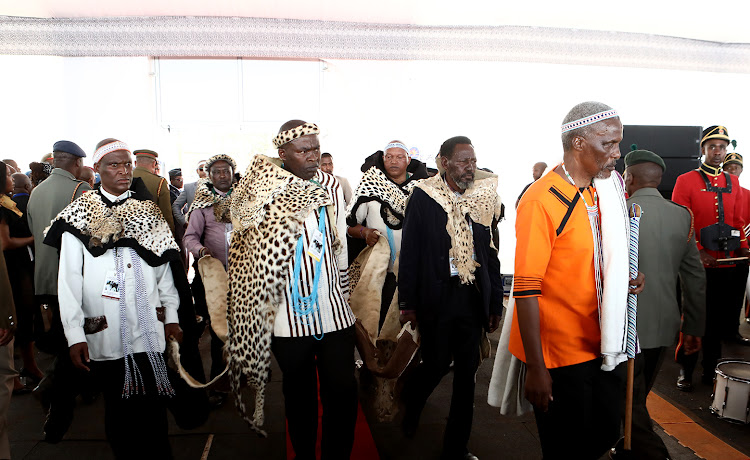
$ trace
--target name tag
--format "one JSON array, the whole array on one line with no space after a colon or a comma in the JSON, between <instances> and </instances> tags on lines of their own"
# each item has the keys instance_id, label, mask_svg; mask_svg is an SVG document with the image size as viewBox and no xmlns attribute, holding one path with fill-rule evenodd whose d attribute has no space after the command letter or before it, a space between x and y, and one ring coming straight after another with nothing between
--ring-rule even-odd
<instances>
[{"instance_id":1,"label":"name tag","mask_svg":"<svg viewBox=\"0 0 750 460\"><path fill-rule=\"evenodd\" d=\"M734 229L730 232L732 237L740 237L740 231L735 229Z\"/></svg>"},{"instance_id":2,"label":"name tag","mask_svg":"<svg viewBox=\"0 0 750 460\"><path fill-rule=\"evenodd\" d=\"M108 271L105 276L105 281L102 292L102 296L106 298L116 299L120 298L119 286L119 282L116 275L115 271Z\"/></svg>"},{"instance_id":3,"label":"name tag","mask_svg":"<svg viewBox=\"0 0 750 460\"><path fill-rule=\"evenodd\" d=\"M458 276L459 273L457 268L454 263L454 259L455 258L451 257L449 259L450 268L450 272L451 276Z\"/></svg>"},{"instance_id":4,"label":"name tag","mask_svg":"<svg viewBox=\"0 0 750 460\"><path fill-rule=\"evenodd\" d=\"M323 234L317 228L314 233L310 244L306 253L316 261L320 261L322 255L323 249Z\"/></svg>"}]
</instances>

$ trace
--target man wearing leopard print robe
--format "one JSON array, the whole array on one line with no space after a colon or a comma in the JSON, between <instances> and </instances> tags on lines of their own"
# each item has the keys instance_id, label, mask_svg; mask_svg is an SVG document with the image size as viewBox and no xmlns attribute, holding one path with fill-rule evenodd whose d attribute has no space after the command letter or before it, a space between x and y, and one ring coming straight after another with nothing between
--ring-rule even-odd
<instances>
[{"instance_id":1,"label":"man wearing leopard print robe","mask_svg":"<svg viewBox=\"0 0 750 460\"><path fill-rule=\"evenodd\" d=\"M101 178L101 188L83 195L60 212L46 232L45 243L60 250L58 286L61 319L74 367L90 373L104 395L105 407L104 421L106 436L116 459L134 459L148 454L148 458L171 458L166 410L169 397L174 395L162 354L165 350L167 337L183 338L178 322L178 309L181 303L169 261L179 261L179 249L165 220L142 182L132 177L132 157L127 145L115 139L107 139L99 143L94 157L95 167Z\"/></svg>"},{"instance_id":2,"label":"man wearing leopard print robe","mask_svg":"<svg viewBox=\"0 0 750 460\"><path fill-rule=\"evenodd\" d=\"M228 262L230 293L228 309L228 359L231 385L239 411L252 428L262 434L264 394L269 377L271 350L283 373L283 390L289 435L297 459L315 459L318 412L317 378L320 382L320 400L323 406L322 425L322 458L349 459L352 450L357 410L357 388L354 373L354 316L348 304L348 291L345 208L342 190L335 177L319 170L320 150L317 125L293 119L282 126L274 141L279 155L278 159L257 155L234 190L231 207L233 233ZM255 408L252 419L247 415L244 404L239 396L244 375L255 392Z\"/></svg>"}]
</instances>

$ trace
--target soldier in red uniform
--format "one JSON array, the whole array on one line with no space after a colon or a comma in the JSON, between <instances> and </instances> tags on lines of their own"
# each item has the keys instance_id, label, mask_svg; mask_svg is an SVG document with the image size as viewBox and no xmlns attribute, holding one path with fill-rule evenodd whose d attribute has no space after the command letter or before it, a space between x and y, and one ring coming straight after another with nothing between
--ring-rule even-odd
<instances>
[{"instance_id":1,"label":"soldier in red uniform","mask_svg":"<svg viewBox=\"0 0 750 460\"><path fill-rule=\"evenodd\" d=\"M745 198L737 177L721 171L730 140L725 126L711 126L703 131L701 142L701 152L705 160L698 169L684 174L677 178L672 197L673 201L689 208L693 212L697 244L706 273L706 330L702 345L703 353L702 365L703 369L702 382L709 385L713 379L716 365L721 355L721 340L734 338L739 313L738 309L742 304L748 271L747 262L734 263L721 260L739 257L747 257L750 253L744 230ZM692 391L692 373L697 362L697 354L685 357L679 344L676 357L683 367L677 381L678 390Z\"/></svg>"},{"instance_id":2,"label":"soldier in red uniform","mask_svg":"<svg viewBox=\"0 0 750 460\"><path fill-rule=\"evenodd\" d=\"M743 156L737 152L727 153L723 165L724 171L739 178L743 170ZM744 217L745 229L745 235L750 237L750 190L742 186L743 195L745 196L745 213ZM750 301L750 278L746 286L746 301L744 305L745 309L745 320L750 322L748 318L750 311L748 301ZM750 345L750 339L741 335L739 331L739 322L735 336L735 341L744 345Z\"/></svg>"}]
</instances>

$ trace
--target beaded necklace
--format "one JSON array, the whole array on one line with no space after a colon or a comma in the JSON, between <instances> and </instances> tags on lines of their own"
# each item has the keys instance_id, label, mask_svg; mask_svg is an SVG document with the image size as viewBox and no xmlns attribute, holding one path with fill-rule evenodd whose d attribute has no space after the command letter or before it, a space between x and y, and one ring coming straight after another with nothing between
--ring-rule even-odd
<instances>
[{"instance_id":1,"label":"beaded necklace","mask_svg":"<svg viewBox=\"0 0 750 460\"><path fill-rule=\"evenodd\" d=\"M587 210L587 214L592 232L594 247L594 262L597 297L599 307L601 307L601 303L603 292L601 269L603 262L602 240L601 233L598 200L598 195L595 187L592 187L592 192L594 203L591 207L588 205L580 189L578 188L562 162L561 166L568 180L576 189Z\"/></svg>"},{"instance_id":2,"label":"beaded necklace","mask_svg":"<svg viewBox=\"0 0 750 460\"><path fill-rule=\"evenodd\" d=\"M322 261L325 253L325 207L321 206L319 210L319 225L318 229L322 236L322 247L320 257L316 262L314 268L313 282L310 294L307 296L302 296L299 287L299 282L302 260L302 254L304 250L303 240L305 237L304 233L299 237L295 250L294 258L295 256L292 284L291 288L292 302L292 307L295 315L306 325L312 326L314 322L313 315L317 313L322 326L318 302L318 289L320 278ZM322 333L320 337L314 336L318 340L322 339Z\"/></svg>"}]
</instances>

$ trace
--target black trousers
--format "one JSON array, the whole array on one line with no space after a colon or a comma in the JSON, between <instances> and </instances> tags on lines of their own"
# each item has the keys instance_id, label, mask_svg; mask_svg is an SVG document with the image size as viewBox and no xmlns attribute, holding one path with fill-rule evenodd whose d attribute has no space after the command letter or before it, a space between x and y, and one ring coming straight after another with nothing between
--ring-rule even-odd
<instances>
[{"instance_id":1,"label":"black trousers","mask_svg":"<svg viewBox=\"0 0 750 460\"><path fill-rule=\"evenodd\" d=\"M479 345L483 324L479 293L475 285L461 285L457 277L453 277L443 291L443 304L434 306L436 310L431 314L420 315L418 319L421 337L421 351L422 361L415 369L403 392L406 409L405 417L410 417L417 421L429 397L445 375L449 372L452 360L454 364L454 376L450 410L443 441L443 456L447 458L458 457L466 453L468 441L471 433L474 405L475 377L479 362Z\"/></svg>"},{"instance_id":2,"label":"black trousers","mask_svg":"<svg viewBox=\"0 0 750 460\"><path fill-rule=\"evenodd\" d=\"M721 341L733 339L737 331L740 312L742 308L748 271L748 267L745 263L734 267L718 268L706 268L706 327L705 334L702 340L702 358L703 376L707 379L714 377L716 365L722 354ZM681 363L687 375L691 377L698 360L698 353L691 355L685 356L680 348L677 355L677 361Z\"/></svg>"},{"instance_id":3,"label":"black trousers","mask_svg":"<svg viewBox=\"0 0 750 460\"><path fill-rule=\"evenodd\" d=\"M646 460L662 460L670 458L668 450L659 435L653 431L653 423L646 406L646 399L652 387L666 352L665 346L651 349L642 349L635 359L634 368L632 421L632 445L630 457ZM620 451L624 449L622 438L617 445L617 450ZM622 402L623 408L625 403L625 393L622 392Z\"/></svg>"},{"instance_id":4,"label":"black trousers","mask_svg":"<svg viewBox=\"0 0 750 460\"><path fill-rule=\"evenodd\" d=\"M620 365L612 371L601 371L601 358L578 364L549 370L552 380L552 398L547 413L534 409L544 460L562 459L597 460L619 439L622 409L621 402L625 382L626 362Z\"/></svg>"},{"instance_id":5,"label":"black trousers","mask_svg":"<svg viewBox=\"0 0 750 460\"><path fill-rule=\"evenodd\" d=\"M318 379L320 383L320 400L323 408L322 421L322 439L321 444L322 460L341 460L350 458L357 415L357 384L354 373L355 332L353 326L342 330L325 334L320 341L313 337L272 337L272 350L283 374L282 383L289 434L297 460L315 460L318 423Z\"/></svg>"},{"instance_id":6,"label":"black trousers","mask_svg":"<svg viewBox=\"0 0 750 460\"><path fill-rule=\"evenodd\" d=\"M145 394L132 395L126 399L122 397L124 378L124 359L108 361L91 361L90 366L92 375L104 395L105 409L105 434L116 459L121 460L144 459L172 459L172 454L168 439L167 397L158 395L152 368L145 353L135 353L134 357L145 383Z\"/></svg>"}]
</instances>

